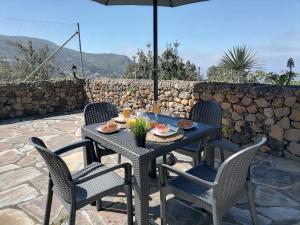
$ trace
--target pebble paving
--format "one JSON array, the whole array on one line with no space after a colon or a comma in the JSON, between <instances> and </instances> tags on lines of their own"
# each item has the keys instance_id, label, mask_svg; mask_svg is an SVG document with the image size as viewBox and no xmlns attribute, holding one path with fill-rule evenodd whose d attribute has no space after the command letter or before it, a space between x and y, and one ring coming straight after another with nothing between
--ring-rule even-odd
<instances>
[{"instance_id":1,"label":"pebble paving","mask_svg":"<svg viewBox=\"0 0 300 225\"><path fill-rule=\"evenodd\" d=\"M44 140L51 150L73 142L80 139L80 127L83 123L83 113L75 113L41 118L34 117L10 120L0 122L0 225L38 225L43 223L44 212L47 190L47 169L44 162L34 149L26 143L29 136L37 136ZM300 161L281 158L263 153L258 153L252 167L253 185L258 216L260 225L300 225ZM88 206L78 212L76 218L76 225L126 225L126 208L124 195L118 192L118 195L104 198L105 211L97 212L93 206ZM167 204L167 219L170 225L212 225L212 216L202 209L196 208L192 204L178 200L170 195ZM231 208L222 220L222 225L252 225L250 215L248 210L247 199L243 198L236 206ZM157 182L151 180L150 210L151 224L160 224L159 213L159 196ZM68 214L58 199L54 197L51 216L51 225L67 224ZM83 167L83 156L80 150L63 157L71 171L75 171ZM177 154L178 162L175 166L179 169L185 170L191 167L190 158ZM116 163L117 155L106 156L103 163L110 164Z\"/></svg>"}]
</instances>

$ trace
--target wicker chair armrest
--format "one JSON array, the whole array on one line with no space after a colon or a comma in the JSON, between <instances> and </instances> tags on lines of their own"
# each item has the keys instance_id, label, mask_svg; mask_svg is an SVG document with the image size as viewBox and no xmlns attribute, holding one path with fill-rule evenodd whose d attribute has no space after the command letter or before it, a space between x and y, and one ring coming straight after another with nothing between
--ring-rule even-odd
<instances>
[{"instance_id":1,"label":"wicker chair armrest","mask_svg":"<svg viewBox=\"0 0 300 225\"><path fill-rule=\"evenodd\" d=\"M60 155L67 152L71 150L73 150L80 147L88 147L93 145L93 142L91 140L87 139L83 139L83 140L73 143L58 149L53 152L57 154L58 155Z\"/></svg>"},{"instance_id":2,"label":"wicker chair armrest","mask_svg":"<svg viewBox=\"0 0 300 225\"><path fill-rule=\"evenodd\" d=\"M212 188L218 184L214 182L210 182L199 178L187 173L174 168L168 165L164 164L162 164L160 168L160 184L163 185L167 184L167 171L169 171L178 175L182 176L187 179L193 182L206 187L208 188Z\"/></svg>"},{"instance_id":3,"label":"wicker chair armrest","mask_svg":"<svg viewBox=\"0 0 300 225\"><path fill-rule=\"evenodd\" d=\"M125 173L125 183L127 184L131 183L131 164L129 163L123 163L113 166L109 167L103 170L93 174L89 176L87 176L81 179L80 178L76 179L73 180L74 184L80 184L92 179L93 179L99 176L106 174L115 170L123 168Z\"/></svg>"}]
</instances>

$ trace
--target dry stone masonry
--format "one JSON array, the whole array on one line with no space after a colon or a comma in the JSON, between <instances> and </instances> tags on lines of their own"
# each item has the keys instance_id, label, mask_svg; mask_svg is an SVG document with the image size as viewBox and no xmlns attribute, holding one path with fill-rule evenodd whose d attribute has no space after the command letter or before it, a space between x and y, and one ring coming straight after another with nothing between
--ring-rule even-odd
<instances>
[{"instance_id":1,"label":"dry stone masonry","mask_svg":"<svg viewBox=\"0 0 300 225\"><path fill-rule=\"evenodd\" d=\"M50 81L32 82L16 84L11 83L5 84L0 84L0 118L11 118L20 117L28 115L43 114L55 112L66 112L82 108L86 101L84 90L84 81L75 81L69 80L67 81Z\"/></svg>"},{"instance_id":2,"label":"dry stone masonry","mask_svg":"<svg viewBox=\"0 0 300 225\"><path fill-rule=\"evenodd\" d=\"M253 139L258 135L264 134L268 135L268 143L261 149L264 151L270 151L276 153L283 153L292 156L300 156L300 86L275 86L259 84L238 84L216 83L201 83L185 81L160 81L159 86L159 100L162 107L162 112L176 116L184 117L188 116L191 106L200 100L214 100L220 103L223 110L223 118L222 120L224 136L228 137L237 142L242 139L248 126L252 129L251 134ZM134 110L142 108L150 111L153 100L152 81L146 80L103 79L99 80L88 80L86 86L86 91L89 101L100 101L107 100L113 102L121 107L125 103L129 103Z\"/></svg>"},{"instance_id":3,"label":"dry stone masonry","mask_svg":"<svg viewBox=\"0 0 300 225\"><path fill-rule=\"evenodd\" d=\"M183 117L187 116L192 106L199 100L214 100L220 103L223 110L223 135L235 142L239 142L247 134L252 140L257 136L265 133L268 137L268 142L261 150L279 154L283 153L292 157L296 156L300 157L300 86L276 86L257 84L201 83L190 81L159 81L159 100L162 107L162 113ZM153 98L152 80L100 79L92 79L84 81L48 81L19 84L1 84L0 89L0 119L7 118L21 117L27 115L40 114L71 111L75 109L82 109L87 102L96 101L110 101L121 107L126 102L135 110L140 109L151 110Z\"/></svg>"}]
</instances>

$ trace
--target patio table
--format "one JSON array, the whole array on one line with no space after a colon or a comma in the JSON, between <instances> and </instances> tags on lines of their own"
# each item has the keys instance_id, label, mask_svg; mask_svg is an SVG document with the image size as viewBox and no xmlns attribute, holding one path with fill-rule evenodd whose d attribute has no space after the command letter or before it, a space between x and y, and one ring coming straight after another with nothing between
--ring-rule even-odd
<instances>
[{"instance_id":1,"label":"patio table","mask_svg":"<svg viewBox=\"0 0 300 225\"><path fill-rule=\"evenodd\" d=\"M149 170L149 165L158 157L166 154L174 150L182 147L190 143L196 142L208 136L212 136L217 132L217 128L206 124L200 123L193 129L185 131L183 138L174 142L164 143L156 143L147 141L145 148L137 147L130 131L126 129L123 129L118 132L110 134L103 134L95 129L101 124L95 124L82 126L81 130L82 134L82 138L88 138L100 143L105 147L113 150L121 154L132 162L133 168L133 183L134 191L135 213L136 223L139 225L144 225L149 223L149 191L148 187L149 183L149 178L148 174ZM92 162L97 160L93 149L85 149L84 153L85 164L89 164ZM159 115L159 121L173 125L176 125L179 118ZM154 115L148 114L149 118Z\"/></svg>"}]
</instances>

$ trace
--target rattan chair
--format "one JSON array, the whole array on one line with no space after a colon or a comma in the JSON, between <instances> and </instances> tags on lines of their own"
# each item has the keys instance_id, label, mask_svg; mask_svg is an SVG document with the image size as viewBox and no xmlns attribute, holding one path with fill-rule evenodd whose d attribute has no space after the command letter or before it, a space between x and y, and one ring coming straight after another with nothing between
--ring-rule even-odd
<instances>
[{"instance_id":1,"label":"rattan chair","mask_svg":"<svg viewBox=\"0 0 300 225\"><path fill-rule=\"evenodd\" d=\"M100 102L98 103L90 103L85 106L84 113L85 125L87 125L104 122L109 120L115 117L118 117L118 110L116 106L108 102ZM113 150L105 148L98 143L96 145L96 152L99 162L101 162L101 157L104 156L113 154L117 153L113 151ZM121 154L118 154L118 163L121 163Z\"/></svg>"},{"instance_id":2,"label":"rattan chair","mask_svg":"<svg viewBox=\"0 0 300 225\"><path fill-rule=\"evenodd\" d=\"M160 169L160 183L161 187L160 191L161 201L161 224L166 225L166 197L168 194L172 194L179 198L195 203L195 206L203 208L213 214L213 225L220 225L220 221L222 217L227 211L231 207L246 193L247 193L253 224L258 225L251 185L250 166L252 160L259 147L266 142L266 138L264 136L258 143L242 150L226 159L221 165L217 171L209 167L204 162L186 172L181 171L167 165L163 164ZM167 171L174 173L179 176L169 180L167 178Z\"/></svg>"},{"instance_id":3,"label":"rattan chair","mask_svg":"<svg viewBox=\"0 0 300 225\"><path fill-rule=\"evenodd\" d=\"M109 167L107 167L100 163L94 162L81 170L71 174L66 164L60 157L60 155L74 149L85 146L86 147L93 145L92 141L88 140L84 140L61 148L53 152L49 151L43 141L35 137L29 138L29 143L35 147L45 161L49 171L49 175L48 194L44 221L44 225L49 225L50 215L52 202L53 192L55 193L69 211L69 225L75 225L76 210L96 201L98 206L98 198L111 194L120 192L125 192L127 196L127 202L128 224L133 224L132 207L132 195L131 172L131 165L128 163L119 164ZM124 179L113 171L122 168L125 172Z\"/></svg>"},{"instance_id":4,"label":"rattan chair","mask_svg":"<svg viewBox=\"0 0 300 225\"><path fill-rule=\"evenodd\" d=\"M201 100L192 107L190 112L189 115L189 119L195 122L200 123L205 123L210 125L215 126L221 129L222 114L222 110L218 102L212 101L207 101ZM201 159L201 153L204 149L204 141L200 141L197 143L190 144L180 149L177 149L176 152L192 157L193 161L193 164L196 165L200 163ZM220 139L220 134L216 135L216 139Z\"/></svg>"}]
</instances>

